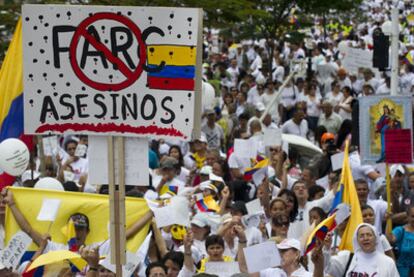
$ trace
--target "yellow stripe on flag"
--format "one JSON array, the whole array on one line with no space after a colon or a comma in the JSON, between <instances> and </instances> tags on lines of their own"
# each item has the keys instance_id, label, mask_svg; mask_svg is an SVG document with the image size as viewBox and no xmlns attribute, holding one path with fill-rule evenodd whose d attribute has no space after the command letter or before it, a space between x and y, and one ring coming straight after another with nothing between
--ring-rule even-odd
<instances>
[{"instance_id":1,"label":"yellow stripe on flag","mask_svg":"<svg viewBox=\"0 0 414 277\"><path fill-rule=\"evenodd\" d=\"M347 203L350 207L351 211L348 223L342 236L340 245L339 246L339 250L348 250L353 252L353 244L352 239L357 226L363 222L361 209L354 182L352 175L351 169L349 163L349 155L348 151L349 147L349 141L346 141L346 146L344 151L344 155L343 166L341 176L341 184L343 184L344 188L342 199L342 203Z\"/></svg>"},{"instance_id":2,"label":"yellow stripe on flag","mask_svg":"<svg viewBox=\"0 0 414 277\"><path fill-rule=\"evenodd\" d=\"M44 198L53 199L58 199L62 201L55 221L54 221L49 233L53 241L59 243L67 245L67 234L62 233L62 229L67 225L69 217L75 213L83 213L89 218L90 232L87 237L86 245L103 242L108 239L109 219L109 199L107 195L71 192L54 191L28 188L23 188L11 187L10 189L13 193L15 202L17 206L34 229L44 235L48 230L49 225L36 220ZM126 228L132 225L146 213L149 209L144 199L132 198L126 197ZM127 249L134 253L145 239L149 229L149 222L145 227L140 230L134 237L127 241ZM5 227L6 239L7 243L15 233L20 230L10 210L6 207L6 222ZM32 251L38 248L33 243L29 250Z\"/></svg>"},{"instance_id":3,"label":"yellow stripe on flag","mask_svg":"<svg viewBox=\"0 0 414 277\"><path fill-rule=\"evenodd\" d=\"M0 74L0 128L9 111L11 106L14 99L18 96L23 93L23 53L22 30L21 17L16 25L16 29L11 42L8 49L7 54L3 63L1 67Z\"/></svg>"},{"instance_id":4,"label":"yellow stripe on flag","mask_svg":"<svg viewBox=\"0 0 414 277\"><path fill-rule=\"evenodd\" d=\"M190 66L196 64L196 47L190 46L166 45L147 45L147 58L148 64L155 65L159 65L163 61L165 61L166 65L181 66Z\"/></svg>"}]
</instances>

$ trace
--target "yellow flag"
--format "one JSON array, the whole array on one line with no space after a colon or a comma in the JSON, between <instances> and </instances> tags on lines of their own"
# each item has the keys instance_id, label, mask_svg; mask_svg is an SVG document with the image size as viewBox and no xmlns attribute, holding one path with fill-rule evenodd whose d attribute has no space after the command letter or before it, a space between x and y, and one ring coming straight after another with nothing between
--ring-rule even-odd
<instances>
[{"instance_id":1,"label":"yellow flag","mask_svg":"<svg viewBox=\"0 0 414 277\"><path fill-rule=\"evenodd\" d=\"M349 156L348 152L349 146L349 141L347 141L344 153L344 158L342 171L341 176L341 181L340 183L343 187L342 203L346 203L350 206L351 212L348 223L342 236L340 245L339 246L339 250L348 250L353 252L353 246L352 239L357 226L363 222L361 209L354 182L352 175L351 169L349 163Z\"/></svg>"},{"instance_id":2,"label":"yellow flag","mask_svg":"<svg viewBox=\"0 0 414 277\"><path fill-rule=\"evenodd\" d=\"M42 205L43 199L57 199L61 200L61 204L55 221L54 221L49 233L52 237L52 241L67 245L68 233L71 230L67 230L63 234L61 229L67 227L68 221L71 215L75 213L81 213L86 215L89 220L90 232L87 237L86 245L90 245L94 243L100 243L108 239L109 219L109 200L108 195L104 195L84 193L55 191L38 189L10 187L14 196L14 200L17 206L30 224L32 228L42 234L45 234L48 230L49 224L45 224L36 219ZM144 199L126 197L126 229L132 225L146 213L149 209ZM140 230L134 237L127 241L127 249L134 254L141 244L145 239L149 229L149 222L145 227ZM20 230L10 210L6 207L6 221L5 225L6 241L7 243L15 233ZM33 243L29 250L30 252L38 248Z\"/></svg>"}]
</instances>

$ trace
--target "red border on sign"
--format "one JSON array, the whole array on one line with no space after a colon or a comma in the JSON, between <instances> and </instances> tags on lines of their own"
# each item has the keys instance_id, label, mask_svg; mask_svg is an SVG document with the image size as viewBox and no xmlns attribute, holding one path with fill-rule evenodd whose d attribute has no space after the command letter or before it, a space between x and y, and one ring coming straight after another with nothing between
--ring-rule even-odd
<instances>
[{"instance_id":1,"label":"red border on sign","mask_svg":"<svg viewBox=\"0 0 414 277\"><path fill-rule=\"evenodd\" d=\"M143 70L143 67L146 62L146 46L142 38L140 29L127 17L113 13L105 12L97 13L81 22L75 32L71 41L69 50L70 56L70 62L73 70L78 78L87 85L99 91L118 91L130 86L139 78ZM127 26L133 33L138 41L139 49L139 63L136 67L135 71L131 71L128 66L123 63L119 58L114 56L110 50L105 45L98 41L91 35L87 31L87 27L98 20L112 20L117 21ZM76 50L81 36L82 36L99 51L103 52L108 61L117 65L118 69L126 76L126 80L120 83L115 84L111 83L99 83L92 80L83 73L78 64L76 54Z\"/></svg>"}]
</instances>

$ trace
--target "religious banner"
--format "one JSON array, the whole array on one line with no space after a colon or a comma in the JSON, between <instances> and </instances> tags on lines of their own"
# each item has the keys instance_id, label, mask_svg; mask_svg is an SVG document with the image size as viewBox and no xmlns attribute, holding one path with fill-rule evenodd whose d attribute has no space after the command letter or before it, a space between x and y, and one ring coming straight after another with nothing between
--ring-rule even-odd
<instances>
[{"instance_id":1,"label":"religious banner","mask_svg":"<svg viewBox=\"0 0 414 277\"><path fill-rule=\"evenodd\" d=\"M384 162L386 149L385 144L385 135L387 130L412 129L412 105L411 96L369 96L360 98L359 106L365 108L360 108L359 112L360 140L360 150L362 163L376 163Z\"/></svg>"}]
</instances>

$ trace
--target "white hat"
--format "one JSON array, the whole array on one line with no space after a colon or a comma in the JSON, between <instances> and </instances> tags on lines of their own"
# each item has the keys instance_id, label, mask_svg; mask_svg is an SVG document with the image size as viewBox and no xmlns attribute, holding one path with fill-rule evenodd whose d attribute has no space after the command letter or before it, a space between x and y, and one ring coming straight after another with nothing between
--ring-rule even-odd
<instances>
[{"instance_id":1,"label":"white hat","mask_svg":"<svg viewBox=\"0 0 414 277\"><path fill-rule=\"evenodd\" d=\"M199 141L204 143L208 143L206 136L204 133L201 133L200 138L194 140Z\"/></svg>"},{"instance_id":2,"label":"white hat","mask_svg":"<svg viewBox=\"0 0 414 277\"><path fill-rule=\"evenodd\" d=\"M27 170L21 175L21 179L22 183L23 183L28 180L32 180L32 172L31 170ZM37 171L33 170L33 180L35 180L39 178L40 177L40 173Z\"/></svg>"},{"instance_id":3,"label":"white hat","mask_svg":"<svg viewBox=\"0 0 414 277\"><path fill-rule=\"evenodd\" d=\"M200 184L200 190L203 191L207 189L209 189L213 191L217 194L218 192L218 188L214 185L212 184L210 180L206 181L205 181Z\"/></svg>"},{"instance_id":4,"label":"white hat","mask_svg":"<svg viewBox=\"0 0 414 277\"><path fill-rule=\"evenodd\" d=\"M159 151L160 155L164 155L168 154L170 148L168 144L164 143L159 146Z\"/></svg>"},{"instance_id":5,"label":"white hat","mask_svg":"<svg viewBox=\"0 0 414 277\"><path fill-rule=\"evenodd\" d=\"M208 221L208 219L205 213L197 213L193 218L191 221L191 224L193 224L199 227L203 228L207 226L209 226Z\"/></svg>"},{"instance_id":6,"label":"white hat","mask_svg":"<svg viewBox=\"0 0 414 277\"><path fill-rule=\"evenodd\" d=\"M405 171L402 165L400 164L395 164L390 167L390 174L391 178L395 178L394 177L397 172L398 171L402 173L403 174L405 174Z\"/></svg>"},{"instance_id":7,"label":"white hat","mask_svg":"<svg viewBox=\"0 0 414 277\"><path fill-rule=\"evenodd\" d=\"M200 170L200 174L203 175L210 175L211 172L212 174L212 167L207 165L203 166Z\"/></svg>"},{"instance_id":8,"label":"white hat","mask_svg":"<svg viewBox=\"0 0 414 277\"><path fill-rule=\"evenodd\" d=\"M266 108L262 102L257 102L255 105L255 109L261 112L264 111L265 111Z\"/></svg>"},{"instance_id":9,"label":"white hat","mask_svg":"<svg viewBox=\"0 0 414 277\"><path fill-rule=\"evenodd\" d=\"M277 244L277 248L281 250L284 250L293 248L299 251L301 251L301 245L299 240L295 239L284 239L281 243Z\"/></svg>"}]
</instances>

